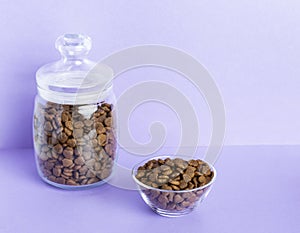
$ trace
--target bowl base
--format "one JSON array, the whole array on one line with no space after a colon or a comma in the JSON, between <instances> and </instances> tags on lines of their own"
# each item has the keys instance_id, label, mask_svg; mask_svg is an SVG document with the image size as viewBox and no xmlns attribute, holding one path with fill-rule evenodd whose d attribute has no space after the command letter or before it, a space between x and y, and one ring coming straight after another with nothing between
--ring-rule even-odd
<instances>
[{"instance_id":1,"label":"bowl base","mask_svg":"<svg viewBox=\"0 0 300 233\"><path fill-rule=\"evenodd\" d=\"M194 208L190 208L180 211L171 211L162 209L155 207L151 207L152 210L156 213L162 216L167 217L179 217L184 216L188 214L193 211Z\"/></svg>"}]
</instances>

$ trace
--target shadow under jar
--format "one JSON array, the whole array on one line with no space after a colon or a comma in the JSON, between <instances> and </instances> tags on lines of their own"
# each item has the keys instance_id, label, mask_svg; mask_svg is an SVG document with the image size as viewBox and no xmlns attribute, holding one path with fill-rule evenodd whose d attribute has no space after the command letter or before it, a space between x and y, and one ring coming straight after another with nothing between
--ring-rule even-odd
<instances>
[{"instance_id":1,"label":"shadow under jar","mask_svg":"<svg viewBox=\"0 0 300 233\"><path fill-rule=\"evenodd\" d=\"M113 75L110 68L102 64L95 64L85 58L91 47L91 42L89 37L77 34L68 34L58 38L56 46L62 55L62 59L58 62L46 65L40 68L37 73L38 94L35 100L34 120L33 125L35 151L37 167L39 174L44 181L59 188L70 189L82 189L97 186L105 182L111 176L116 155L116 138L115 111L114 107L115 99L112 89L111 80Z\"/></svg>"}]
</instances>

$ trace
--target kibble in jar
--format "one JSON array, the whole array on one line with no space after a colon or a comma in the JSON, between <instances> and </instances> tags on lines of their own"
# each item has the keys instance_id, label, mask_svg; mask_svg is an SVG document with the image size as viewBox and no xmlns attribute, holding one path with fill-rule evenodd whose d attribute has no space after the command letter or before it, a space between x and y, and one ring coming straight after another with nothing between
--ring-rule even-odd
<instances>
[{"instance_id":1,"label":"kibble in jar","mask_svg":"<svg viewBox=\"0 0 300 233\"><path fill-rule=\"evenodd\" d=\"M70 186L79 186L96 184L101 182L106 179L111 175L116 154L116 144L114 114L113 105L109 103L103 102L92 105L67 105L48 102L43 103L40 102L36 104L34 119L34 142L38 171L44 180L59 187Z\"/></svg>"},{"instance_id":2,"label":"kibble in jar","mask_svg":"<svg viewBox=\"0 0 300 233\"><path fill-rule=\"evenodd\" d=\"M135 176L137 180L146 185L141 187L143 193L149 201L159 208L164 210L176 212L177 211L184 211L188 209L194 208L195 204L199 201L208 190L210 188L208 184L211 182L215 175L213 170L207 163L202 160L198 159L185 160L180 158L171 159L170 157L165 159L153 159L147 162L138 168Z\"/></svg>"}]
</instances>

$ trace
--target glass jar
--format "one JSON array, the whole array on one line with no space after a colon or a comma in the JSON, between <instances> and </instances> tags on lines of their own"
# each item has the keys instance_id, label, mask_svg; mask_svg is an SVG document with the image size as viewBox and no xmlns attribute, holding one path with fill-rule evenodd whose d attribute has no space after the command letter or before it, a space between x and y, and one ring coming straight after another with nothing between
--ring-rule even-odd
<instances>
[{"instance_id":1,"label":"glass jar","mask_svg":"<svg viewBox=\"0 0 300 233\"><path fill-rule=\"evenodd\" d=\"M112 82L113 72L108 66L94 63L86 58L91 46L91 40L88 36L79 34L67 34L57 38L56 47L60 52L62 56L61 60L41 67L36 73L36 77L38 93L35 99L33 134L36 162L39 175L46 182L57 187L67 189L79 189L97 186L108 180L112 173L114 161L116 156L116 141L115 97L112 90Z\"/></svg>"}]
</instances>

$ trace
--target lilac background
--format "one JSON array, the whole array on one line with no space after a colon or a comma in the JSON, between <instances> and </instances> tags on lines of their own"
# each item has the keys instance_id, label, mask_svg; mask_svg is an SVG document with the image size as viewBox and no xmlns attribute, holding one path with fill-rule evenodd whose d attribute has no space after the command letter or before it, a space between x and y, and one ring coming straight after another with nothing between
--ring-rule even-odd
<instances>
[{"instance_id":1,"label":"lilac background","mask_svg":"<svg viewBox=\"0 0 300 233\"><path fill-rule=\"evenodd\" d=\"M191 215L177 219L169 219L157 216L143 203L137 192L118 189L107 185L87 191L71 192L51 188L42 182L35 169L31 134L31 121L33 109L33 100L36 92L35 81L35 71L42 65L59 58L54 46L56 37L66 32L81 32L90 35L94 41L91 56L95 61L126 47L142 44L163 44L184 50L202 62L213 75L223 96L227 114L227 126L226 145L299 144L300 138L299 78L300 38L300 2L295 0L211 1L152 0L148 1L132 0L42 1L0 0L1 53L0 66L0 154L1 158L0 169L0 233L67 232L145 232L239 232L274 233L285 232L294 233L299 232L300 201L299 196L299 146L226 146L216 166L218 173L217 181L207 200ZM166 81L179 88L195 104L201 128L201 145L207 144L211 130L209 112L202 96L178 75L169 71L150 68L144 68L131 71L121 75L115 82L115 89L118 96L135 82L155 79ZM178 120L172 111L162 105L149 103L136 110L131 118L131 130L136 139L145 142L150 138L146 131L151 122L158 120L164 123L168 131L165 152L173 151L179 141ZM133 157L129 162L134 164L138 158L121 151L121 162Z\"/></svg>"},{"instance_id":2,"label":"lilac background","mask_svg":"<svg viewBox=\"0 0 300 233\"><path fill-rule=\"evenodd\" d=\"M245 1L181 1L177 0L129 1L120 0L110 1L87 0L83 2L77 1L46 1L42 3L36 0L30 2L2 0L0 4L1 53L0 68L0 104L2 108L0 119L0 148L17 148L32 147L31 132L31 120L33 108L33 100L35 93L35 72L41 65L59 58L54 46L54 42L57 36L66 32L81 32L90 35L94 43L90 57L97 61L109 54L129 46L140 44L163 44L184 50L202 62L212 74L222 93L226 107L227 117L227 134L225 144L230 145L261 144L298 144L300 140L299 80L300 28L300 1L263 0ZM200 117L199 123L201 127L201 145L208 144L210 132L210 115L201 95L178 75L169 71L147 68L128 72L120 76L115 83L115 88L118 95L135 82L154 79L167 81L180 88L195 105L197 113ZM137 125L131 124L132 135L143 143L150 138L145 131L153 120L161 120L168 130L166 146L173 146L178 144L180 133L178 129L179 122L173 112L161 105L150 105L144 105L133 114L131 122L141 122Z\"/></svg>"}]
</instances>

